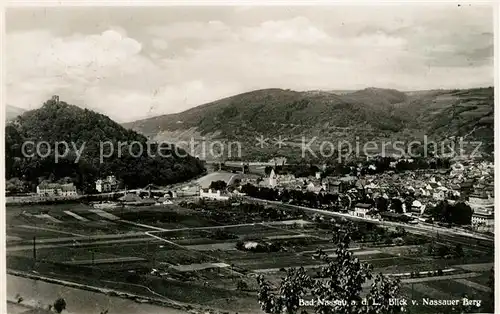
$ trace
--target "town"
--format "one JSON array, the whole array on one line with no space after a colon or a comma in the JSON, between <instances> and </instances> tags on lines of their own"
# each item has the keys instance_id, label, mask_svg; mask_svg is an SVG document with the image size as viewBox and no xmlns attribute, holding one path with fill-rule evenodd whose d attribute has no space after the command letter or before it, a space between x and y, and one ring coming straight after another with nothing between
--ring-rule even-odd
<instances>
[{"instance_id":1,"label":"town","mask_svg":"<svg viewBox=\"0 0 500 314\"><path fill-rule=\"evenodd\" d=\"M441 283L450 282L461 287L470 298L490 290L487 284L492 265L494 220L493 163L484 161L466 160L444 162L438 167L420 162L420 167L411 165L418 161L406 158L376 158L357 163L356 167L339 165L333 170L325 165L288 165L285 157L276 157L266 163L246 162L206 163L208 173L195 180L163 187L151 185L138 189L125 189L114 174L95 180L95 194L81 195L72 183L41 183L30 196L12 196L10 201L17 202L7 213L7 252L12 274L32 269L58 280L69 279L89 286L97 271L103 276L134 284L122 292L108 292L137 301L183 309L191 306L195 292L179 295L156 287L154 294L141 292L134 285L156 286L162 282L177 285L179 290L211 288L214 296L206 295L206 303L200 304L204 309L232 311L232 299L250 312L257 310L253 295L257 288L254 277L266 273L275 284L282 271L300 266L313 275L322 266L321 261L315 258L316 250L332 251L336 246L329 240L328 229L341 230L351 223L355 224L353 255L402 281L405 298L425 297L428 286L450 293ZM425 313L433 307L422 303L411 307ZM223 297L228 303L213 305L210 300ZM158 293L179 302L167 302L156 297ZM123 290L121 285L113 284L106 289ZM260 261L264 255L270 254L268 261ZM29 207L21 206L31 199ZM86 272L90 277L79 277ZM434 307L438 312L444 308Z\"/></svg>"},{"instance_id":2,"label":"town","mask_svg":"<svg viewBox=\"0 0 500 314\"><path fill-rule=\"evenodd\" d=\"M325 164L320 167L312 165L305 166L287 165L285 157L277 157L264 164L259 163L251 173L248 164L244 162L231 166L221 163L215 164L215 169L224 180L200 180L168 189L155 186L151 184L141 189L122 190L116 176L111 175L95 181L96 195L107 195L116 202L94 202L93 206L100 207L126 205L161 205L172 204L171 200L179 196L197 196L201 199L227 201L247 196L294 205L306 205L310 207L345 213L352 216L375 220L388 220L416 224L430 224L435 223L440 226L459 227L469 231L492 235L494 230L494 166L491 162L468 160L448 162L447 167L409 170L401 170L400 164L410 165L418 162L410 158L382 158L361 163L341 170L345 175L329 175L333 172ZM43 182L36 187L36 192L27 197L10 197L11 201L40 201L81 199L83 195L79 195L73 183L51 183ZM294 172L309 173L308 176L295 176ZM388 164L385 170L376 170ZM212 174L206 177L218 178Z\"/></svg>"}]
</instances>

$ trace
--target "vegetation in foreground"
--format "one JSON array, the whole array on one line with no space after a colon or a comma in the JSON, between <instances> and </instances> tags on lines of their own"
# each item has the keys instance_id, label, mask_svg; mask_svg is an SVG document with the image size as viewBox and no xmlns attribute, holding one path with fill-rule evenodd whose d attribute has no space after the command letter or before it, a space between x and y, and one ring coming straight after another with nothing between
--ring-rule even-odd
<instances>
[{"instance_id":1,"label":"vegetation in foreground","mask_svg":"<svg viewBox=\"0 0 500 314\"><path fill-rule=\"evenodd\" d=\"M361 263L358 258L354 257L352 252L348 250L350 241L350 234L341 232L334 235L337 241L336 258L331 259L323 251L317 252L327 265L320 268L320 278L311 278L303 268L289 269L280 284L278 292L274 292L269 282L267 282L261 274L257 279L260 287L258 297L261 308L265 313L307 313L306 309L301 307L300 300L319 300L323 301L310 306L317 313L400 313L404 311L404 306L390 304L389 300L398 298L400 294L400 284L398 279L393 279L380 273L374 276L372 272L372 266L367 263ZM368 295L363 295L363 284L373 279Z\"/></svg>"}]
</instances>

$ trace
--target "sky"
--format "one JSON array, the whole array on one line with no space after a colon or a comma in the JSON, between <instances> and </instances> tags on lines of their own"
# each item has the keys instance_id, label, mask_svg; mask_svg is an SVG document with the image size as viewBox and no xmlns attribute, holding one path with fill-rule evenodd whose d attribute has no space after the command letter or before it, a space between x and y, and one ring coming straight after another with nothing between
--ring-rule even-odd
<instances>
[{"instance_id":1,"label":"sky","mask_svg":"<svg viewBox=\"0 0 500 314\"><path fill-rule=\"evenodd\" d=\"M10 8L6 10L6 56L7 104L26 109L37 108L53 95L58 94L61 100L104 113L120 123L157 115L180 112L205 103L255 89L278 88L298 90L349 90L373 87L413 90L494 86L493 57L493 10L491 6L446 4L434 5L401 5L355 6L309 6L247 7L233 6L211 7L84 7Z\"/></svg>"}]
</instances>

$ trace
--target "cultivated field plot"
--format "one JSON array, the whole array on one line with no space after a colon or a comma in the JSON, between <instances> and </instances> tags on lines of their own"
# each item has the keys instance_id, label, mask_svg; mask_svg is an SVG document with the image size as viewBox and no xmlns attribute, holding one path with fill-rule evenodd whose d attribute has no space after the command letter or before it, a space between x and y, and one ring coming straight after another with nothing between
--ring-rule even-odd
<instances>
[{"instance_id":1,"label":"cultivated field plot","mask_svg":"<svg viewBox=\"0 0 500 314\"><path fill-rule=\"evenodd\" d=\"M459 300L465 297L470 300L480 300L484 303L488 302L488 293L471 287L458 281L463 280L471 280L472 278L455 280L451 279L439 280L435 280L412 284L403 284L401 288L402 295L408 300L415 300L419 304L410 307L412 313L442 313L451 312L451 307L447 306L431 306L422 304L422 299L427 298L431 299L452 300Z\"/></svg>"},{"instance_id":2,"label":"cultivated field plot","mask_svg":"<svg viewBox=\"0 0 500 314\"><path fill-rule=\"evenodd\" d=\"M32 239L35 235L37 238L42 237L48 237L55 238L63 236L65 237L73 235L74 236L88 236L110 234L120 234L133 232L146 231L151 229L142 228L121 223L113 222L108 220L102 219L96 221L80 222L70 222L62 220L61 222L54 222L43 219L38 219L40 220L29 225L25 224L14 226L18 231L19 227L27 230L23 238L28 239Z\"/></svg>"},{"instance_id":3,"label":"cultivated field plot","mask_svg":"<svg viewBox=\"0 0 500 314\"><path fill-rule=\"evenodd\" d=\"M139 209L129 209L119 210L112 213L121 219L137 223L150 225L161 228L168 229L190 228L197 227L207 227L216 226L220 224L205 218L198 213L185 210L182 213L174 210L162 208L150 208L144 209L137 208Z\"/></svg>"},{"instance_id":4,"label":"cultivated field plot","mask_svg":"<svg viewBox=\"0 0 500 314\"><path fill-rule=\"evenodd\" d=\"M244 282L247 289L257 289L258 284L255 278L247 276L237 271L237 268L227 267L220 267L218 268L211 268L194 271L187 271L176 273L173 277L180 280L190 282L204 283L210 287L215 287L232 290L237 290L239 282Z\"/></svg>"},{"instance_id":5,"label":"cultivated field plot","mask_svg":"<svg viewBox=\"0 0 500 314\"><path fill-rule=\"evenodd\" d=\"M392 258L382 258L366 259L366 261L372 265L374 269L378 271L385 272L387 267L392 267L392 273L400 273L404 271L398 267L401 265L403 265L414 271L423 271L423 269L416 267L411 267L422 262L417 259L405 257L394 257ZM436 270L436 268L430 268L425 270ZM363 260L362 256L361 258Z\"/></svg>"},{"instance_id":6,"label":"cultivated field plot","mask_svg":"<svg viewBox=\"0 0 500 314\"><path fill-rule=\"evenodd\" d=\"M186 265L198 263L216 262L217 260L207 255L195 251L191 251L151 238L151 240L143 240L139 242L135 241L132 243L101 244L97 243L91 245L87 244L83 247L64 246L58 247L42 248L36 249L36 256L38 261L47 261L83 265L93 265L101 269L109 267L116 270L116 267L133 269L137 266L143 267L145 264L149 267L156 266L165 268L171 265ZM31 249L27 249L12 251L8 255L25 257L29 258L33 257L33 253ZM129 264L137 265L131 267Z\"/></svg>"},{"instance_id":7,"label":"cultivated field plot","mask_svg":"<svg viewBox=\"0 0 500 314\"><path fill-rule=\"evenodd\" d=\"M141 257L160 265L183 265L196 263L215 262L217 260L205 254L204 254L189 250L167 243L153 239L150 241L139 243L125 243L118 245L108 245L96 246L93 250L100 252L106 252L118 256L128 256Z\"/></svg>"},{"instance_id":8,"label":"cultivated field plot","mask_svg":"<svg viewBox=\"0 0 500 314\"><path fill-rule=\"evenodd\" d=\"M426 271L451 268L460 269L460 265L465 264L473 264L480 263L483 271L487 268L491 268L492 267L482 263L489 263L493 260L493 256L486 255L470 256L462 258L457 258L447 259L426 257L410 256L404 256L402 253L401 256L396 256L392 262L381 260L380 261L376 260L370 262L377 270L386 273L402 273L416 271Z\"/></svg>"},{"instance_id":9,"label":"cultivated field plot","mask_svg":"<svg viewBox=\"0 0 500 314\"><path fill-rule=\"evenodd\" d=\"M33 237L35 237L38 239L50 238L54 238L61 237L63 234L56 229L52 231L53 230L48 229L53 226L48 226L42 229L42 227L34 228L30 225L21 225L17 226L10 226L6 228L7 240L8 244L15 243L26 241L32 241ZM65 236L70 236L73 234L69 233ZM11 236L10 241L8 240Z\"/></svg>"},{"instance_id":10,"label":"cultivated field plot","mask_svg":"<svg viewBox=\"0 0 500 314\"><path fill-rule=\"evenodd\" d=\"M262 269L272 271L269 269L277 269L285 267L297 267L309 265L318 265L322 263L321 261L308 256L304 256L293 253L286 252L264 253L245 252L237 251L227 251L216 255L221 259L231 263L238 267L250 270L260 270Z\"/></svg>"},{"instance_id":11,"label":"cultivated field plot","mask_svg":"<svg viewBox=\"0 0 500 314\"><path fill-rule=\"evenodd\" d=\"M236 246L238 242L227 242L223 241L225 242L215 243L206 243L202 244L186 245L182 245L186 248L190 250L201 251L211 251L209 252L221 250L222 251L226 251L237 250Z\"/></svg>"},{"instance_id":12,"label":"cultivated field plot","mask_svg":"<svg viewBox=\"0 0 500 314\"><path fill-rule=\"evenodd\" d=\"M490 280L490 276L489 272L482 272L479 276L470 278L467 279L470 281L484 286L488 286Z\"/></svg>"},{"instance_id":13,"label":"cultivated field plot","mask_svg":"<svg viewBox=\"0 0 500 314\"><path fill-rule=\"evenodd\" d=\"M20 213L7 215L7 234L13 236L26 240L30 240L34 237L41 238L52 238L74 236L87 236L109 234L118 234L134 232L147 231L151 229L111 220L85 209L72 210L61 208L61 211L52 211L49 213L42 212Z\"/></svg>"},{"instance_id":14,"label":"cultivated field plot","mask_svg":"<svg viewBox=\"0 0 500 314\"><path fill-rule=\"evenodd\" d=\"M189 246L196 245L200 246L206 244L209 248L210 244L251 240L264 240L268 241L292 239L298 237L297 233L275 227L272 227L261 224L255 224L253 225L232 226L226 227L223 226L216 228L196 229L167 231L163 232L154 232L154 235L176 243L177 244ZM223 232L225 236L218 238L217 232ZM300 235L299 237L304 237L304 235Z\"/></svg>"},{"instance_id":15,"label":"cultivated field plot","mask_svg":"<svg viewBox=\"0 0 500 314\"><path fill-rule=\"evenodd\" d=\"M116 258L121 256L97 251L94 251L90 248L57 247L54 248L38 249L36 251L36 256L37 260L42 261L62 262L81 261L86 260L91 261L94 256L94 259L99 259ZM33 255L32 250L23 250L19 251L9 252L9 255L17 256L32 257Z\"/></svg>"},{"instance_id":16,"label":"cultivated field plot","mask_svg":"<svg viewBox=\"0 0 500 314\"><path fill-rule=\"evenodd\" d=\"M470 299L479 299L477 300L483 299L486 295L484 291L481 291L471 287L456 280L440 280L434 281L425 282L426 286L432 289L436 289L443 292L450 296L449 298L457 298L466 297ZM469 279L460 279L466 282Z\"/></svg>"}]
</instances>

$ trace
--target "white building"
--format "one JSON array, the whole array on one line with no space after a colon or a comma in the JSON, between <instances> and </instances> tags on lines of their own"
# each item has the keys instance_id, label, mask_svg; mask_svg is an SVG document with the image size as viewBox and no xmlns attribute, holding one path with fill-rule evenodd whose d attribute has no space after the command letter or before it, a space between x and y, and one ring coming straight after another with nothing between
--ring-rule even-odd
<instances>
[{"instance_id":1,"label":"white building","mask_svg":"<svg viewBox=\"0 0 500 314\"><path fill-rule=\"evenodd\" d=\"M78 195L77 192L76 188L73 183L64 184L52 183L41 183L41 184L37 186L37 194L41 196L74 196Z\"/></svg>"},{"instance_id":2,"label":"white building","mask_svg":"<svg viewBox=\"0 0 500 314\"><path fill-rule=\"evenodd\" d=\"M479 209L492 209L494 206L494 198L489 195L484 195L474 194L469 197L468 205L474 210Z\"/></svg>"},{"instance_id":3,"label":"white building","mask_svg":"<svg viewBox=\"0 0 500 314\"><path fill-rule=\"evenodd\" d=\"M211 190L213 189L200 189L200 197L201 199L205 199L216 200L225 201L229 200L229 196L227 195L222 194L220 190L214 191Z\"/></svg>"},{"instance_id":4,"label":"white building","mask_svg":"<svg viewBox=\"0 0 500 314\"><path fill-rule=\"evenodd\" d=\"M96 183L96 190L101 193L109 192L115 190L118 186L118 182L115 176L108 176L104 179L100 179L96 180L95 185Z\"/></svg>"},{"instance_id":5,"label":"white building","mask_svg":"<svg viewBox=\"0 0 500 314\"><path fill-rule=\"evenodd\" d=\"M357 203L352 214L354 216L360 217L363 218L367 218L369 217L368 213L372 210L372 206L371 204L361 203Z\"/></svg>"},{"instance_id":6,"label":"white building","mask_svg":"<svg viewBox=\"0 0 500 314\"><path fill-rule=\"evenodd\" d=\"M445 196L446 196L444 192L445 191L439 190L435 192L432 195L433 199L437 201L440 201L445 200Z\"/></svg>"},{"instance_id":7,"label":"white building","mask_svg":"<svg viewBox=\"0 0 500 314\"><path fill-rule=\"evenodd\" d=\"M421 203L420 201L416 200L412 202L412 204L410 209L408 209L409 211L420 214L424 214L423 213L425 210L426 206Z\"/></svg>"},{"instance_id":8,"label":"white building","mask_svg":"<svg viewBox=\"0 0 500 314\"><path fill-rule=\"evenodd\" d=\"M287 161L287 158L283 157L275 157L271 159L267 162L274 165L281 166L285 165Z\"/></svg>"},{"instance_id":9,"label":"white building","mask_svg":"<svg viewBox=\"0 0 500 314\"><path fill-rule=\"evenodd\" d=\"M272 189L273 188L277 186L277 177L275 173L274 169L271 169L271 172L269 178L269 185Z\"/></svg>"},{"instance_id":10,"label":"white building","mask_svg":"<svg viewBox=\"0 0 500 314\"><path fill-rule=\"evenodd\" d=\"M489 210L485 210L477 209L479 210L475 210L472 216L471 223L472 227L477 230L482 231L488 231L493 232L494 230L494 215L493 211Z\"/></svg>"}]
</instances>

